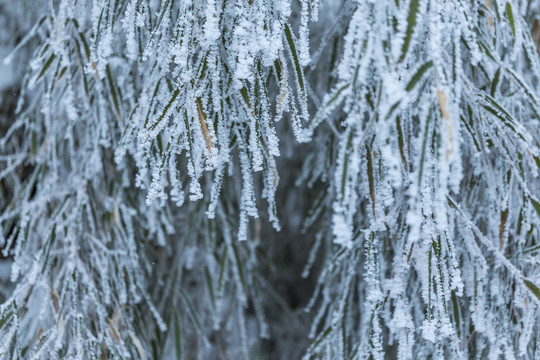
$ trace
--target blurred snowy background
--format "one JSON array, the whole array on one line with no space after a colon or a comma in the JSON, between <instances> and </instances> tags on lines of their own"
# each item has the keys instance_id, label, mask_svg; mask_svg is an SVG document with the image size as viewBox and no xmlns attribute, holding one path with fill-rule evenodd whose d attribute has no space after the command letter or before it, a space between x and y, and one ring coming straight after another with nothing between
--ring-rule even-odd
<instances>
[{"instance_id":1,"label":"blurred snowy background","mask_svg":"<svg viewBox=\"0 0 540 360\"><path fill-rule=\"evenodd\" d=\"M3 61L1 65L0 63L0 91L3 91L9 88L13 85L14 81L13 68L11 64L5 64ZM0 48L0 57L3 59L7 54L9 50L10 49L4 48Z\"/></svg>"},{"instance_id":2,"label":"blurred snowy background","mask_svg":"<svg viewBox=\"0 0 540 360\"><path fill-rule=\"evenodd\" d=\"M2 101L6 95L3 93L15 84L15 69L13 64L8 64L4 61L6 57L15 47L18 39L22 33L23 28L25 28L24 23L28 22L24 20L28 15L24 15L23 8L24 10L26 1L16 2L8 2L4 0L0 0L0 86L0 90L2 93ZM2 110L2 116L6 115L5 114L4 110Z\"/></svg>"},{"instance_id":3,"label":"blurred snowy background","mask_svg":"<svg viewBox=\"0 0 540 360\"><path fill-rule=\"evenodd\" d=\"M14 42L12 38L15 31L14 25L10 18L6 1L0 0L0 134L4 134L7 127L13 118L12 108L9 104L14 102L14 97L11 91L15 80L14 69L12 65L3 63L5 58L13 47ZM0 253L0 300L4 301L4 294L5 288L8 284L10 265L10 261ZM8 195L4 193L4 187L0 182L0 202L5 201Z\"/></svg>"},{"instance_id":4,"label":"blurred snowy background","mask_svg":"<svg viewBox=\"0 0 540 360\"><path fill-rule=\"evenodd\" d=\"M27 49L21 49L17 54L13 61L9 62L5 61L6 57L13 51L18 43L23 39L25 34L30 30L39 14L39 9L42 5L40 1L30 1L26 0L16 1L0 0L0 135L4 135L8 128L14 121L16 103L20 88L25 68L24 64L27 64L31 52ZM5 257L0 251L0 301L4 301L5 290L10 286L9 278L11 259ZM0 209L10 198L12 195L6 192L4 184L0 181Z\"/></svg>"}]
</instances>

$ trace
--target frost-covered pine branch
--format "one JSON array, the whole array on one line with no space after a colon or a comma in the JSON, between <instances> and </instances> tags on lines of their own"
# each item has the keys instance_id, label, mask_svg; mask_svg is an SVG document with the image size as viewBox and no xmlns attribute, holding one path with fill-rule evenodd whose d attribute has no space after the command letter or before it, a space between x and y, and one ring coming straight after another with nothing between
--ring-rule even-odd
<instances>
[{"instance_id":1,"label":"frost-covered pine branch","mask_svg":"<svg viewBox=\"0 0 540 360\"><path fill-rule=\"evenodd\" d=\"M538 266L540 211L540 61L540 2L520 0L458 1L430 0L382 1L234 0L53 0L34 9L35 19L20 21L26 34L4 61L28 63L12 122L0 137L0 244L14 284L0 307L0 353L3 358L96 358L371 358L534 358L540 356L537 309L540 302ZM27 2L12 4L0 0L0 8L10 6L15 14L32 11ZM283 279L298 288L299 298L284 289Z\"/></svg>"},{"instance_id":2,"label":"frost-covered pine branch","mask_svg":"<svg viewBox=\"0 0 540 360\"><path fill-rule=\"evenodd\" d=\"M333 88L327 93L308 130L318 144L326 144L327 150L313 155L315 162L331 164L323 170L312 168L311 182L329 178L323 201L328 211L327 224L320 227L336 245L330 253L320 279L321 306L311 331L316 340L307 353L330 358L355 355L381 358L390 353L401 359L425 357L428 353L438 358L511 358L532 355L537 337L533 329L539 302L533 256L538 233L540 184L538 179L539 153L539 68L537 49L525 20L519 15L539 6L530 2L408 1L355 2L352 9ZM318 62L324 62L336 55L330 52Z\"/></svg>"}]
</instances>

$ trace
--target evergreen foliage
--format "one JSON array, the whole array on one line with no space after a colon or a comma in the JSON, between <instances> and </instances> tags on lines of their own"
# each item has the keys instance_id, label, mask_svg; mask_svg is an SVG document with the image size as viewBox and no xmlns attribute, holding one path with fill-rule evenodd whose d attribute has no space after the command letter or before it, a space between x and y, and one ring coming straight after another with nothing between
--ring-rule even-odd
<instances>
[{"instance_id":1,"label":"evergreen foliage","mask_svg":"<svg viewBox=\"0 0 540 360\"><path fill-rule=\"evenodd\" d=\"M14 50L3 61L22 74L0 97L4 109L0 124L0 262L10 264L10 285L2 281L0 313L0 358L5 359L425 359L540 358L540 179L540 2L536 0L326 0L96 0L0 1L0 45ZM11 91L20 86L15 107Z\"/></svg>"}]
</instances>

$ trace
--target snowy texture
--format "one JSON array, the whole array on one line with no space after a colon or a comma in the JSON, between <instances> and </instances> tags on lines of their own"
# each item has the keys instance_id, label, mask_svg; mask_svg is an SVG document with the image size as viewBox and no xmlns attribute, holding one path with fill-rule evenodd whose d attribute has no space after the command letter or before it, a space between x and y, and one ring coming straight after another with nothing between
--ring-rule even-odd
<instances>
[{"instance_id":1,"label":"snowy texture","mask_svg":"<svg viewBox=\"0 0 540 360\"><path fill-rule=\"evenodd\" d=\"M16 42L2 34L0 48L12 49L2 66L17 70L23 63L26 72L2 83L8 93L19 85L18 102L0 124L0 240L2 269L9 263L12 286L3 286L0 309L0 357L7 359L291 358L354 359L531 358L540 357L538 310L540 295L538 266L540 211L540 1L390 0L299 1L283 0L56 0L33 8L25 1L14 4L0 0L0 9L10 7L14 16L0 15L0 22L20 37Z\"/></svg>"}]
</instances>

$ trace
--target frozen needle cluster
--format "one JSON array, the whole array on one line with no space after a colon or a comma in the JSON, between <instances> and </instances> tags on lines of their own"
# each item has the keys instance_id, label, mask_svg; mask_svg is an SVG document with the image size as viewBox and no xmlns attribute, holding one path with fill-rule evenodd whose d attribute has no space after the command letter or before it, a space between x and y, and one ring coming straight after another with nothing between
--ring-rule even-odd
<instances>
[{"instance_id":1,"label":"frozen needle cluster","mask_svg":"<svg viewBox=\"0 0 540 360\"><path fill-rule=\"evenodd\" d=\"M0 124L0 261L10 262L12 287L4 286L0 311L0 359L239 359L293 358L320 359L500 359L540 358L540 0L352 0L334 1L302 0L52 0L43 4L0 0L0 7L20 16L21 40L4 62L29 64L16 85L21 87L16 106ZM18 25L0 10L0 23L15 33ZM8 38L0 37L0 45L13 47Z\"/></svg>"}]
</instances>

